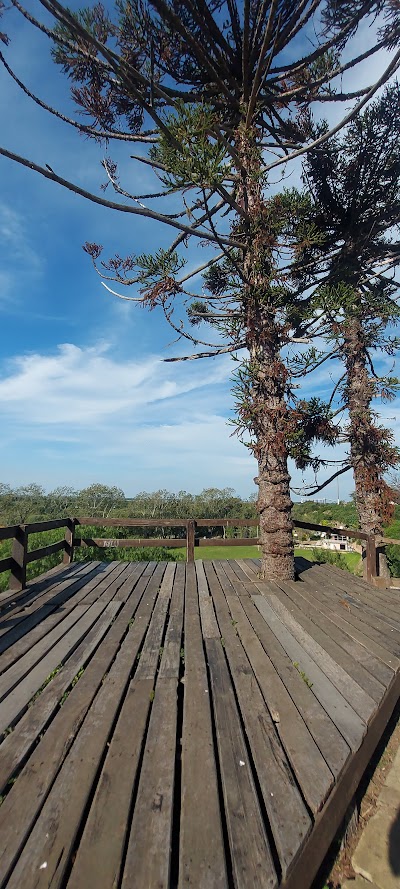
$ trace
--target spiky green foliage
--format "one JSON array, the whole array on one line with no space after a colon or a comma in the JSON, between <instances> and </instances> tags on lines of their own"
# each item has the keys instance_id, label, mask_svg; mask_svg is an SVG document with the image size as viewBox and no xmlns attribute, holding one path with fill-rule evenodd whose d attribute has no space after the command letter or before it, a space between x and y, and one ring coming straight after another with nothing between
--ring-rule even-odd
<instances>
[{"instance_id":1,"label":"spiky green foliage","mask_svg":"<svg viewBox=\"0 0 400 889\"><path fill-rule=\"evenodd\" d=\"M214 189L223 184L229 169L226 150L222 143L211 139L215 125L215 116L212 109L202 104L194 105L183 103L181 99L176 104L175 111L165 116L166 133L161 133L157 144L150 149L150 158L167 170L166 174L161 173L159 178L169 191L183 190L195 186L206 189Z\"/></svg>"},{"instance_id":2,"label":"spiky green foliage","mask_svg":"<svg viewBox=\"0 0 400 889\"><path fill-rule=\"evenodd\" d=\"M376 355L394 356L399 344L394 329L399 320L398 285L390 268L396 265L400 250L398 222L400 207L400 98L398 85L394 84L350 125L345 135L334 139L309 154L304 166L304 179L313 201L302 208L305 220L312 220L324 235L322 243L305 244L294 267L294 277L306 292L305 298L316 320L313 325L306 325L308 335L317 332L324 335L327 344L326 355L342 359L345 371L331 396L337 407L349 410L349 420L343 427L343 437L348 439L350 451L347 459L354 469L359 485L366 495L375 491L375 515L385 514L385 497L389 508L389 493L383 479L384 473L397 465L400 457L391 432L382 426L372 408L373 398L391 401L400 385L391 368L388 372L376 370ZM296 355L293 366L297 373L308 372L323 362L323 354L310 349L303 354ZM306 329L300 322L299 331Z\"/></svg>"}]
</instances>

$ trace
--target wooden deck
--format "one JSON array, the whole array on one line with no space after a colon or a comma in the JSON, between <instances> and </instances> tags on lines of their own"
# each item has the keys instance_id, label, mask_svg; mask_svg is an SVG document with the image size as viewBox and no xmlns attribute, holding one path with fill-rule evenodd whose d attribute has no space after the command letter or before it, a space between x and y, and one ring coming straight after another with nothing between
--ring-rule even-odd
<instances>
[{"instance_id":1,"label":"wooden deck","mask_svg":"<svg viewBox=\"0 0 400 889\"><path fill-rule=\"evenodd\" d=\"M18 594L0 593L0 779L3 801L0 810L0 886L19 889L67 887L73 889L158 889L171 887L258 889L308 889L400 696L400 595L374 588L338 569L298 561L301 581L281 584L259 582L256 560L231 561L184 563L76 563L53 570Z\"/></svg>"}]
</instances>

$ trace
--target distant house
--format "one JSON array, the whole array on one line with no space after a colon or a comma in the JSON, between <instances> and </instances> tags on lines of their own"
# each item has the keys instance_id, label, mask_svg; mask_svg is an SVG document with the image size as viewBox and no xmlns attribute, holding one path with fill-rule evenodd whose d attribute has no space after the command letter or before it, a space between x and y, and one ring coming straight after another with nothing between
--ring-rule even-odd
<instances>
[{"instance_id":1,"label":"distant house","mask_svg":"<svg viewBox=\"0 0 400 889\"><path fill-rule=\"evenodd\" d=\"M313 546L327 549L337 551L349 552L353 551L353 546L348 537L338 534L332 534L321 532L320 540L315 542Z\"/></svg>"},{"instance_id":2,"label":"distant house","mask_svg":"<svg viewBox=\"0 0 400 889\"><path fill-rule=\"evenodd\" d=\"M314 539L311 541L307 541L301 542L300 546L309 546L313 548L319 548L328 549L334 551L353 552L355 549L354 542L349 540L346 536L338 534L331 534L328 532L320 532L318 539ZM345 526L339 525L338 529L340 532L340 528ZM295 538L297 535L295 531Z\"/></svg>"}]
</instances>

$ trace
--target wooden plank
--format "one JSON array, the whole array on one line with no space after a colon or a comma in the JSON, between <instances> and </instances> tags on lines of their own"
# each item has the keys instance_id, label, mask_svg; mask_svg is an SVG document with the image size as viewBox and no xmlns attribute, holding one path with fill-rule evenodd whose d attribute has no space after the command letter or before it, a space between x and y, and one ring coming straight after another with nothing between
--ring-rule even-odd
<instances>
[{"instance_id":1,"label":"wooden plank","mask_svg":"<svg viewBox=\"0 0 400 889\"><path fill-rule=\"evenodd\" d=\"M214 748L212 730L209 687L202 639L195 571L193 565L187 565L185 600L184 649L185 666L182 741L182 782L179 860L179 889L227 889L228 884L226 870Z\"/></svg>"},{"instance_id":2,"label":"wooden plank","mask_svg":"<svg viewBox=\"0 0 400 889\"><path fill-rule=\"evenodd\" d=\"M3 674L0 678L0 700L4 697L38 662L44 656L81 616L98 597L91 597L92 590L96 587L100 594L107 590L114 576L114 572L120 574L118 563L112 565L106 575L102 574L91 578L87 586L82 583L78 586L74 597L69 596L67 601L63 593L60 600L53 600L51 610L44 606L35 616L37 625L28 637L29 646L23 645L25 654L19 651L20 642L15 646L17 658L14 658L14 646L3 654L2 662ZM68 603L64 609L57 610L61 604L65 605L65 601ZM42 621L38 621L41 615Z\"/></svg>"},{"instance_id":3,"label":"wooden plank","mask_svg":"<svg viewBox=\"0 0 400 889\"><path fill-rule=\"evenodd\" d=\"M42 558L60 551L64 549L64 540L60 540L37 549L32 551L27 552L26 557L26 564L33 562Z\"/></svg>"},{"instance_id":4,"label":"wooden plank","mask_svg":"<svg viewBox=\"0 0 400 889\"><path fill-rule=\"evenodd\" d=\"M188 520L180 518L172 519L168 519L128 518L110 518L88 517L73 517L77 525L86 526L113 527L186 527Z\"/></svg>"},{"instance_id":5,"label":"wooden plank","mask_svg":"<svg viewBox=\"0 0 400 889\"><path fill-rule=\"evenodd\" d=\"M214 538L200 538L197 544L201 547L239 547L256 545L260 542L258 538L234 538L230 539Z\"/></svg>"},{"instance_id":6,"label":"wooden plank","mask_svg":"<svg viewBox=\"0 0 400 889\"><path fill-rule=\"evenodd\" d=\"M347 600L349 604L359 608L363 615L367 615L372 618L372 625L376 627L389 636L394 633L397 639L400 639L400 612L391 606L391 603L367 593L360 592L358 589L348 588L343 584L342 587L337 586L337 597L340 601Z\"/></svg>"},{"instance_id":7,"label":"wooden plank","mask_svg":"<svg viewBox=\"0 0 400 889\"><path fill-rule=\"evenodd\" d=\"M39 576L40 577L27 582L25 589L18 592L10 590L5 590L0 593L0 621L5 611L15 606L17 602L32 599L32 590L36 585L43 584L51 585L51 581L56 584L56 575L59 574L64 578L67 570L73 572L76 568L78 563L68 566L68 570L61 562Z\"/></svg>"},{"instance_id":8,"label":"wooden plank","mask_svg":"<svg viewBox=\"0 0 400 889\"><path fill-rule=\"evenodd\" d=\"M195 569L197 581L197 586L199 603L201 603L203 599L208 600L210 596L210 593L204 567L203 561L198 560L195 565Z\"/></svg>"},{"instance_id":9,"label":"wooden plank","mask_svg":"<svg viewBox=\"0 0 400 889\"><path fill-rule=\"evenodd\" d=\"M209 638L205 640L212 689L212 696L226 823L230 847L230 852L234 883L244 889L274 889L279 884L264 826L248 755L221 642L214 638Z\"/></svg>"},{"instance_id":10,"label":"wooden plank","mask_svg":"<svg viewBox=\"0 0 400 889\"><path fill-rule=\"evenodd\" d=\"M363 721L367 723L376 709L375 702L362 688L329 654L302 626L279 600L278 596L270 595L268 599L268 603L301 646L340 692Z\"/></svg>"},{"instance_id":11,"label":"wooden plank","mask_svg":"<svg viewBox=\"0 0 400 889\"><path fill-rule=\"evenodd\" d=\"M369 535L364 532L345 528L339 529L328 525L324 526L310 523L298 520L293 520L294 527L323 532L348 537L354 539L359 539L368 540Z\"/></svg>"},{"instance_id":12,"label":"wooden plank","mask_svg":"<svg viewBox=\"0 0 400 889\"><path fill-rule=\"evenodd\" d=\"M229 601L231 613L238 633L246 652L274 722L283 746L291 763L291 767L296 776L303 795L310 809L314 813L320 810L334 783L334 777L302 716L264 649L243 609L241 601L232 597ZM351 752L346 744L347 753Z\"/></svg>"},{"instance_id":13,"label":"wooden plank","mask_svg":"<svg viewBox=\"0 0 400 889\"><path fill-rule=\"evenodd\" d=\"M0 713L0 734L15 723L28 706L30 701L49 675L69 656L90 630L106 607L106 603L98 602L86 607L77 605L75 610L79 614L75 616L73 625L65 632L56 645L39 660L30 670L21 683L15 686L1 702ZM114 615L119 607L114 607L113 611Z\"/></svg>"},{"instance_id":14,"label":"wooden plank","mask_svg":"<svg viewBox=\"0 0 400 889\"><path fill-rule=\"evenodd\" d=\"M13 560L12 557L8 557L0 559L0 573L10 570L13 564Z\"/></svg>"},{"instance_id":15,"label":"wooden plank","mask_svg":"<svg viewBox=\"0 0 400 889\"><path fill-rule=\"evenodd\" d=\"M157 606L152 615L148 631L146 637L146 644L140 654L140 661L136 675L142 679L153 679L154 673L154 659L159 660L161 654L160 649L163 632L170 599L172 592L172 586L175 569L175 563L168 563L166 569L159 592Z\"/></svg>"},{"instance_id":16,"label":"wooden plank","mask_svg":"<svg viewBox=\"0 0 400 889\"><path fill-rule=\"evenodd\" d=\"M186 550L186 562L190 563L194 561L195 536L195 532L196 524L193 520L189 520L187 524Z\"/></svg>"},{"instance_id":17,"label":"wooden plank","mask_svg":"<svg viewBox=\"0 0 400 889\"><path fill-rule=\"evenodd\" d=\"M5 737L0 748L0 793L15 771L28 755L39 737L55 714L62 698L67 693L72 681L85 668L97 646L109 629L112 617L117 613L114 604L117 600L114 596L112 606L107 605L103 613L78 647L62 666L57 674L34 701L12 732ZM124 601L122 591L125 587L125 600L131 594L132 588L144 570L144 564L135 566L119 592L118 602L119 608L123 609ZM130 618L132 604L134 600L132 596L126 612ZM122 623L125 622L121 611Z\"/></svg>"},{"instance_id":18,"label":"wooden plank","mask_svg":"<svg viewBox=\"0 0 400 889\"><path fill-rule=\"evenodd\" d=\"M14 525L10 526L0 527L0 541L3 540L10 539L14 538L17 530L19 526L17 525Z\"/></svg>"},{"instance_id":19,"label":"wooden plank","mask_svg":"<svg viewBox=\"0 0 400 889\"><path fill-rule=\"evenodd\" d=\"M322 813L318 816L308 842L305 846L295 869L279 889L309 889L321 866L321 862L327 853L342 823L346 813L368 765L388 723L400 696L400 673L398 673L387 692L369 727L368 732L360 748L349 762L341 780L330 796Z\"/></svg>"},{"instance_id":20,"label":"wooden plank","mask_svg":"<svg viewBox=\"0 0 400 889\"><path fill-rule=\"evenodd\" d=\"M196 522L199 527L251 527L258 526L259 521L257 518L251 519L233 519L229 518L223 519L213 519L197 518Z\"/></svg>"},{"instance_id":21,"label":"wooden plank","mask_svg":"<svg viewBox=\"0 0 400 889\"><path fill-rule=\"evenodd\" d=\"M196 571L199 595L199 605L201 621L202 633L204 639L211 638L219 639L221 635L215 615L213 603L209 591L207 579L205 573L203 562L198 561L196 564Z\"/></svg>"},{"instance_id":22,"label":"wooden plank","mask_svg":"<svg viewBox=\"0 0 400 889\"><path fill-rule=\"evenodd\" d=\"M121 889L130 889L135 885L144 889L154 887L168 887L171 868L172 823L176 748L177 702L177 679L158 678L156 686L137 797L133 813Z\"/></svg>"},{"instance_id":23,"label":"wooden plank","mask_svg":"<svg viewBox=\"0 0 400 889\"><path fill-rule=\"evenodd\" d=\"M185 577L185 564L177 562L176 567L175 575L173 579L173 588L169 611L169 618L167 630L163 646L161 661L159 671L159 678L174 679L178 681L180 669L182 653L182 640L184 605Z\"/></svg>"},{"instance_id":24,"label":"wooden plank","mask_svg":"<svg viewBox=\"0 0 400 889\"><path fill-rule=\"evenodd\" d=\"M400 607L395 607L381 591L369 588L363 589L353 584L351 575L342 577L335 575L325 570L323 566L318 566L318 570L317 577L321 577L323 582L328 577L330 588L334 590L338 599L343 598L343 594L349 597L349 601L362 607L363 613L370 614L379 621L379 627L387 633L386 623L392 628L400 630Z\"/></svg>"},{"instance_id":25,"label":"wooden plank","mask_svg":"<svg viewBox=\"0 0 400 889\"><path fill-rule=\"evenodd\" d=\"M300 624L346 671L370 696L378 704L384 693L386 685L391 681L393 673L367 652L365 648L323 617L315 607L309 605L308 601L294 588L299 585L287 583L273 584L279 597ZM385 681L379 681L374 672L380 667L384 668Z\"/></svg>"},{"instance_id":26,"label":"wooden plank","mask_svg":"<svg viewBox=\"0 0 400 889\"><path fill-rule=\"evenodd\" d=\"M379 646L380 651L378 655L385 663L394 668L399 664L400 645L394 635L374 628L379 619L374 620L372 616L367 614L361 608L352 608L345 599L339 600L336 596L334 590L330 591L329 581L324 580L324 592L321 592L321 581L317 582L306 579L303 581L308 587L313 598L329 609L330 613L339 617L345 616L347 622L360 630L364 635Z\"/></svg>"},{"instance_id":27,"label":"wooden plank","mask_svg":"<svg viewBox=\"0 0 400 889\"><path fill-rule=\"evenodd\" d=\"M215 575L212 566L208 563L206 571L227 658L247 736L250 746L259 784L279 858L282 874L285 875L297 856L311 828L311 820L296 785L289 762L283 749L272 718L267 707L241 642L232 624L232 619L223 590L229 582L226 576L217 566ZM290 810L291 818L286 816Z\"/></svg>"},{"instance_id":28,"label":"wooden plank","mask_svg":"<svg viewBox=\"0 0 400 889\"><path fill-rule=\"evenodd\" d=\"M26 559L28 540L28 536L24 525L19 525L16 530L13 540L11 557L13 562L11 569L10 579L9 583L12 590L18 591L22 589L26 586Z\"/></svg>"},{"instance_id":29,"label":"wooden plank","mask_svg":"<svg viewBox=\"0 0 400 889\"><path fill-rule=\"evenodd\" d=\"M356 713L311 656L307 654L303 647L287 629L263 596L253 596L253 601L294 664L298 664L298 669L305 674L305 682L310 684L313 693L320 702L353 751L358 749L366 731L366 724Z\"/></svg>"},{"instance_id":30,"label":"wooden plank","mask_svg":"<svg viewBox=\"0 0 400 889\"><path fill-rule=\"evenodd\" d=\"M344 593L349 595L356 600L359 605L367 606L368 610L373 609L374 613L386 620L389 614L399 625L400 619L400 602L385 591L379 589L365 584L359 584L354 577L343 572L338 573L329 571L329 580L331 588L336 590L338 596ZM322 566L318 566L317 572L312 575L318 577L322 572L324 577L327 577Z\"/></svg>"},{"instance_id":31,"label":"wooden plank","mask_svg":"<svg viewBox=\"0 0 400 889\"><path fill-rule=\"evenodd\" d=\"M182 538L132 538L128 539L124 538L83 538L73 537L73 547L80 547L117 548L143 548L147 549L157 547L167 547L177 548L185 546L185 540Z\"/></svg>"},{"instance_id":32,"label":"wooden plank","mask_svg":"<svg viewBox=\"0 0 400 889\"><path fill-rule=\"evenodd\" d=\"M330 769L335 777L339 775L350 754L349 746L309 687L302 679L286 652L259 612L252 601L242 598L241 604L264 649L294 702L308 729L314 739ZM276 709L279 715L279 705Z\"/></svg>"},{"instance_id":33,"label":"wooden plank","mask_svg":"<svg viewBox=\"0 0 400 889\"><path fill-rule=\"evenodd\" d=\"M220 560L220 562L215 561L215 564L219 564L229 579L236 595L244 595L248 597L252 594L248 590L249 579L242 570L239 565L238 560ZM227 594L229 596L229 590Z\"/></svg>"},{"instance_id":34,"label":"wooden plank","mask_svg":"<svg viewBox=\"0 0 400 889\"><path fill-rule=\"evenodd\" d=\"M11 607L18 602L28 600L32 597L32 593L35 589L39 593L52 584L56 583L75 572L83 563L77 562L67 567L60 563L42 574L39 577L27 582L26 588L22 591L18 592L8 589L0 593L0 619L4 611ZM61 576L57 579L57 575Z\"/></svg>"},{"instance_id":35,"label":"wooden plank","mask_svg":"<svg viewBox=\"0 0 400 889\"><path fill-rule=\"evenodd\" d=\"M64 546L65 550L63 558L63 564L71 564L73 560L74 552L73 540L75 532L75 523L73 519L68 519L64 537Z\"/></svg>"},{"instance_id":36,"label":"wooden plank","mask_svg":"<svg viewBox=\"0 0 400 889\"><path fill-rule=\"evenodd\" d=\"M40 609L48 602L55 602L56 606L62 603L85 583L88 579L101 571L101 565L97 562L92 565L87 562L79 572L66 573L62 575L62 580L58 576L55 582L49 577L44 584L25 591L20 598L10 601L2 610L0 617L0 637L14 629L17 623Z\"/></svg>"},{"instance_id":37,"label":"wooden plank","mask_svg":"<svg viewBox=\"0 0 400 889\"><path fill-rule=\"evenodd\" d=\"M132 796L146 730L149 711L153 706L152 701L155 678L160 656L166 612L165 605L171 593L175 566L169 566L168 574L163 579L163 595L159 597L143 647L135 676L131 682L110 744L76 856L69 882L76 889L86 889L91 885L98 885L105 889L112 889L119 881L122 857L131 818L130 811ZM171 654L171 644L176 654L178 671L180 655L180 635L183 613L183 586L179 580L172 593L171 608L171 619L168 626L163 657L167 662ZM163 749L165 739L165 726L159 726L158 744ZM179 647L177 651L173 645L179 635ZM157 612L161 615L162 621L156 619ZM165 713L166 723L170 717ZM159 744L161 736L164 743Z\"/></svg>"},{"instance_id":38,"label":"wooden plank","mask_svg":"<svg viewBox=\"0 0 400 889\"><path fill-rule=\"evenodd\" d=\"M36 611L24 623L19 623L15 629L16 642L3 651L0 662L1 674L33 647L35 643L44 638L53 628L59 624L72 612L76 605L85 603L88 607L108 590L114 591L124 581L124 577L127 571L126 567L116 563L104 579L104 575L98 575L89 582L87 586L80 587L73 596L68 597L61 607L55 607L49 603L41 608L42 620ZM6 646L7 639L0 639L0 649ZM96 590L96 598L93 594L94 589Z\"/></svg>"},{"instance_id":39,"label":"wooden plank","mask_svg":"<svg viewBox=\"0 0 400 889\"><path fill-rule=\"evenodd\" d=\"M87 802L105 747L146 631L166 565L161 563L150 577L143 575L134 591L132 608L127 607L136 617L127 634L127 609L123 610L113 625L88 669L78 683L25 766L0 809L0 831L5 845L0 852L0 879L5 877L16 862L7 884L9 888L27 889L59 886L63 879L83 811ZM41 870L40 865L46 861L48 866ZM118 651L118 646L124 633L125 637ZM42 806L40 817L36 820L38 810Z\"/></svg>"},{"instance_id":40,"label":"wooden plank","mask_svg":"<svg viewBox=\"0 0 400 889\"><path fill-rule=\"evenodd\" d=\"M25 526L28 534L33 533L39 533L64 527L68 524L68 518L66 517L64 518L51 520L39 521L41 522L27 523Z\"/></svg>"}]
</instances>

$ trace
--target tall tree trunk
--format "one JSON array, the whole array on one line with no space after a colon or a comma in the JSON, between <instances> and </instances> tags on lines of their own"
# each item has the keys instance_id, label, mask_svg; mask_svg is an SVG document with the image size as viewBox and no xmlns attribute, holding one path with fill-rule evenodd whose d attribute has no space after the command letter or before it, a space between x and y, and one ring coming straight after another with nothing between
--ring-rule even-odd
<instances>
[{"instance_id":1,"label":"tall tree trunk","mask_svg":"<svg viewBox=\"0 0 400 889\"><path fill-rule=\"evenodd\" d=\"M355 487L355 498L360 530L368 534L383 534L383 516L387 512L389 504L386 484L382 476L379 448L381 441L381 430L376 426L371 408L371 404L374 393L374 385L368 372L367 357L364 341L362 324L359 319L353 318L346 322L343 350L345 357L347 376L347 397L349 412L350 457L353 470ZM379 575L386 577L390 576L385 555L382 551L379 555ZM365 551L363 554L365 574Z\"/></svg>"},{"instance_id":2,"label":"tall tree trunk","mask_svg":"<svg viewBox=\"0 0 400 889\"><path fill-rule=\"evenodd\" d=\"M267 578L273 576L285 579L295 579L294 558L293 525L291 513L292 507L290 492L290 476L288 470L288 458L285 437L287 410L285 395L286 372L282 362L276 356L275 361L264 354L264 360L259 363L259 374L264 377L259 388L257 402L261 407L257 445L258 473L257 483L259 488L258 505L260 524L260 541L262 553L262 575Z\"/></svg>"},{"instance_id":3,"label":"tall tree trunk","mask_svg":"<svg viewBox=\"0 0 400 889\"><path fill-rule=\"evenodd\" d=\"M243 266L244 280L243 295L246 318L246 337L249 356L242 408L238 411L244 424L252 434L254 441L253 450L258 462L258 476L255 480L259 487L258 508L260 519L260 542L262 553L262 576L289 579L295 578L292 509L286 440L288 410L286 401L287 371L279 353L283 340L282 325L277 317L276 297L272 285L273 272L271 246L273 239L267 205L263 196L260 170L262 159L257 147L256 134L248 130L239 134L237 148L242 162L237 200L245 212L246 220L240 219L241 238L245 238L247 245L243 253Z\"/></svg>"}]
</instances>

